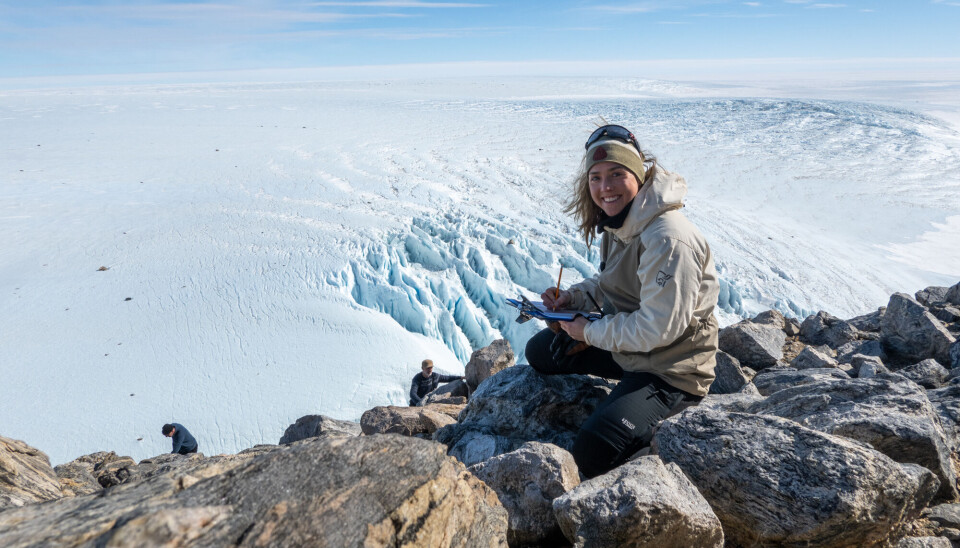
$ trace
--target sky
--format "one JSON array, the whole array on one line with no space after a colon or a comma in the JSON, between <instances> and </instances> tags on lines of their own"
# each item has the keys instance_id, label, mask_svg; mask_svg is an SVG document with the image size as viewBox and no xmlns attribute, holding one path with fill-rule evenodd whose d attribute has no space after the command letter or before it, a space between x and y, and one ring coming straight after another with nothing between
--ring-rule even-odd
<instances>
[{"instance_id":1,"label":"sky","mask_svg":"<svg viewBox=\"0 0 960 548\"><path fill-rule=\"evenodd\" d=\"M826 2L807 0L726 1L722 0L584 1L580 0L522 1L479 0L467 2L408 0L327 1L291 0L193 1L155 0L0 0L0 79L81 75L138 74L428 64L486 63L490 65L572 63L587 70L594 65L616 68L616 62L694 60L705 66L717 60L776 59L775 65L797 62L839 63L840 70L861 67L865 61L879 68L936 70L941 66L956 68L960 57L960 0L905 0Z\"/></svg>"}]
</instances>

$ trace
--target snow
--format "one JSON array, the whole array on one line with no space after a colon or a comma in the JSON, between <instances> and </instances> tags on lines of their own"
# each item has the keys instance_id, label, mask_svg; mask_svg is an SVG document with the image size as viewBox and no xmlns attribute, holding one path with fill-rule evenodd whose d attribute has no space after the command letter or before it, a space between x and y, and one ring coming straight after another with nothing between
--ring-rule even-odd
<instances>
[{"instance_id":1,"label":"snow","mask_svg":"<svg viewBox=\"0 0 960 548\"><path fill-rule=\"evenodd\" d=\"M193 431L204 453L234 452L258 443L276 443L286 427L307 413L354 420L374 405L405 405L410 379L429 356L441 371L460 374L472 351L505 336L519 354L539 324L519 324L502 299L522 293L532 298L555 282L562 264L564 287L594 273L600 258L580 238L562 208L587 135L602 118L631 127L664 166L685 176L690 188L685 214L705 233L716 257L722 288L719 316L724 324L772 307L800 318L821 308L846 318L883 306L891 293L960 281L960 134L956 85L792 85L671 82L624 78L462 78L445 79L277 83L145 85L0 91L0 368L0 435L22 439L48 453L54 465L102 449L143 459L170 450L159 426L175 420Z\"/></svg>"}]
</instances>

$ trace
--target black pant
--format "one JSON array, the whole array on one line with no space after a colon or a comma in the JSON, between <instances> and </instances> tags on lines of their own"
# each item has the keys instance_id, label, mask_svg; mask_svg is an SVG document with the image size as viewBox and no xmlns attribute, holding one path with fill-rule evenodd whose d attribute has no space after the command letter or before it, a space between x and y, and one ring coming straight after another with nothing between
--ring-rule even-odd
<instances>
[{"instance_id":1,"label":"black pant","mask_svg":"<svg viewBox=\"0 0 960 548\"><path fill-rule=\"evenodd\" d=\"M570 363L562 366L553 359L549 346L555 334L546 328L529 340L525 351L529 364L543 374L588 374L621 380L608 397L603 400L581 427L574 442L572 453L582 474L588 478L603 474L625 462L629 457L650 444L654 429L662 420L681 405L699 402L702 398L675 388L655 375L643 372L624 372L613 359L611 352L592 347L574 356Z\"/></svg>"},{"instance_id":2,"label":"black pant","mask_svg":"<svg viewBox=\"0 0 960 548\"><path fill-rule=\"evenodd\" d=\"M187 448L182 447L179 449L178 454L183 455L185 455L193 453L197 453L198 449L198 446L196 446L189 450L185 449Z\"/></svg>"}]
</instances>

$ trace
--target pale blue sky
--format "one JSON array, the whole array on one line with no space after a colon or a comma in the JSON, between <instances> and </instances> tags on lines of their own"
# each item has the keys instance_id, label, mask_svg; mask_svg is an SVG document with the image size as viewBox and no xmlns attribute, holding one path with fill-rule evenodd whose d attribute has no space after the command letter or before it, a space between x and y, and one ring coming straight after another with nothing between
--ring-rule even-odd
<instances>
[{"instance_id":1,"label":"pale blue sky","mask_svg":"<svg viewBox=\"0 0 960 548\"><path fill-rule=\"evenodd\" d=\"M789 0L735 1L711 0L647 1L599 1L561 0L538 2L484 0L457 2L418 0L321 1L296 0L182 1L169 0L0 0L0 78L87 74L116 74L480 61L501 62L560 61L581 62L631 60L785 58L846 59L877 58L960 58L960 0L837 1Z\"/></svg>"}]
</instances>

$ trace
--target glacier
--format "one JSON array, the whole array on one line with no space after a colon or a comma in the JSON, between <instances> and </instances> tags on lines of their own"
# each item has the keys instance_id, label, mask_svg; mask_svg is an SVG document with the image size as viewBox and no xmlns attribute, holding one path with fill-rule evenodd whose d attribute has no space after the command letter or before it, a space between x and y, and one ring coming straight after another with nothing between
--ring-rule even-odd
<instances>
[{"instance_id":1,"label":"glacier","mask_svg":"<svg viewBox=\"0 0 960 548\"><path fill-rule=\"evenodd\" d=\"M823 309L846 318L884 306L889 293L960 281L960 127L957 102L944 102L941 88L926 102L914 92L878 97L872 91L775 89L634 79L461 79L152 85L0 90L0 236L0 367L0 434L24 440L48 453L55 465L98 450L112 450L141 459L170 450L159 426L177 420L196 434L203 453L233 452L260 443L274 443L297 417L315 413L352 421L374 405L405 405L410 379L427 356L447 373L460 373L473 350L504 337L521 356L525 341L542 326L519 322L502 300L522 294L533 298L563 271L563 287L595 273L598 249L586 247L563 208L586 136L603 120L631 127L663 166L684 176L690 187L685 213L705 234L714 251L722 287L718 313L723 325L771 308L799 318Z\"/></svg>"}]
</instances>

